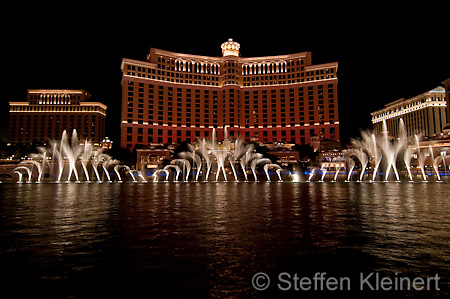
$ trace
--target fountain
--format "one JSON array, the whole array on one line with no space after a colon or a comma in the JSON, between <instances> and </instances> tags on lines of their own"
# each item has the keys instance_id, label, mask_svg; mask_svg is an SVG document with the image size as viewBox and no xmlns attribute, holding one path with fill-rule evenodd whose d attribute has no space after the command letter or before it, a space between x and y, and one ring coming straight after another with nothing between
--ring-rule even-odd
<instances>
[{"instance_id":1,"label":"fountain","mask_svg":"<svg viewBox=\"0 0 450 299\"><path fill-rule=\"evenodd\" d=\"M110 162L113 161L111 157L109 155L101 153L101 151L93 151L93 156L91 160L92 165L97 181L100 182L102 181L99 174L98 167L101 161L103 170L107 177L107 182L111 182L110 176L108 171L107 170L108 166L114 162Z\"/></svg>"},{"instance_id":2,"label":"fountain","mask_svg":"<svg viewBox=\"0 0 450 299\"><path fill-rule=\"evenodd\" d=\"M24 171L27 175L27 182L32 182L34 170L37 175L35 181L41 182L46 174L48 178L53 177L56 182L69 182L73 181L78 182L82 181L89 182L102 182L102 172L108 182L112 182L109 170L110 166L118 182L122 182L125 174L129 174L132 182L146 181L144 174L140 171L132 171L129 166L120 164L110 156L103 153L103 149L95 146L91 142L79 140L76 130L73 130L71 137L65 130L60 140L52 140L49 147L38 147L39 154L32 154L29 159L22 162L14 169L14 173L18 175L18 180L22 182ZM253 175L254 181L258 181L257 170L258 166L270 165L263 169L274 168L281 182L281 168L259 153L254 153L254 144L245 144L241 139L237 139L233 142L226 140L229 134L225 133L225 140L218 142L214 128L211 140L205 139L200 139L196 145L188 144L188 150L180 153L178 157L172 161L162 169L157 169L153 175L153 181L157 181L159 175L164 175L168 181L171 169L174 173L173 181L181 180L198 182L201 176L203 181L208 181L211 173L215 170L215 181L228 181L227 169L230 169L235 181L239 181L239 174L236 165L240 165L245 181L248 181L247 167L249 167Z\"/></svg>"},{"instance_id":3,"label":"fountain","mask_svg":"<svg viewBox=\"0 0 450 299\"><path fill-rule=\"evenodd\" d=\"M334 182L338 181L337 180L337 178L339 174L341 168L340 166L336 166L335 175L333 179Z\"/></svg>"},{"instance_id":4,"label":"fountain","mask_svg":"<svg viewBox=\"0 0 450 299\"><path fill-rule=\"evenodd\" d=\"M169 169L174 169L176 173L177 174L173 177L176 178L173 180L178 181L179 174L181 173L181 170L179 166L171 164L172 165L168 165L164 167L164 171L165 170L169 171Z\"/></svg>"},{"instance_id":5,"label":"fountain","mask_svg":"<svg viewBox=\"0 0 450 299\"><path fill-rule=\"evenodd\" d=\"M225 168L225 160L227 153L224 151L218 150L214 150L213 153L217 161L218 168L216 174L216 180L217 182L221 171L222 169L223 176L225 181L227 181L227 178Z\"/></svg>"},{"instance_id":6,"label":"fountain","mask_svg":"<svg viewBox=\"0 0 450 299\"><path fill-rule=\"evenodd\" d=\"M125 169L127 174L129 173L132 178L133 182L136 182L136 179L133 173L129 167L130 166L124 165L116 165L115 167L114 165L114 170L118 178L118 181L121 182L122 182L122 179L119 171L122 167L123 168Z\"/></svg>"},{"instance_id":7,"label":"fountain","mask_svg":"<svg viewBox=\"0 0 450 299\"><path fill-rule=\"evenodd\" d=\"M43 165L37 161L33 160L29 160L30 163L33 164L34 167L35 165L38 171L38 175L37 182L41 182L42 177L42 173ZM34 156L32 153L31 157L34 158L39 155L34 154ZM41 163L44 164L44 163L45 162Z\"/></svg>"},{"instance_id":8,"label":"fountain","mask_svg":"<svg viewBox=\"0 0 450 299\"><path fill-rule=\"evenodd\" d=\"M312 177L314 176L314 171L315 173L316 168L313 168L310 173L308 177L307 182L311 182Z\"/></svg>"},{"instance_id":9,"label":"fountain","mask_svg":"<svg viewBox=\"0 0 450 299\"><path fill-rule=\"evenodd\" d=\"M282 180L280 173L282 169L281 168L278 164L277 164L268 163L264 165L264 170L267 177L267 179L270 183L271 180L268 171L271 168L275 168L277 174L279 178L279 181L283 181Z\"/></svg>"},{"instance_id":10,"label":"fountain","mask_svg":"<svg viewBox=\"0 0 450 299\"><path fill-rule=\"evenodd\" d=\"M93 149L93 145L85 140L84 144L84 148L82 153L81 154L81 162L85 175L87 181L90 181L89 172L88 174L87 165L92 155Z\"/></svg>"},{"instance_id":11,"label":"fountain","mask_svg":"<svg viewBox=\"0 0 450 299\"><path fill-rule=\"evenodd\" d=\"M405 148L404 155L404 160L405 166L407 170L409 181L412 182L413 180L413 178L411 170L411 161L413 153L413 147L410 145L409 145Z\"/></svg>"},{"instance_id":12,"label":"fountain","mask_svg":"<svg viewBox=\"0 0 450 299\"><path fill-rule=\"evenodd\" d=\"M247 170L246 168L251 162L261 158L263 155L258 153L254 153L253 150L253 145L251 145L251 146L247 148L245 153L241 156L240 160L240 164L245 177L245 181L248 181ZM252 167L252 172L254 175L254 170ZM255 180L257 180L256 177L255 175ZM255 164L254 169L256 166Z\"/></svg>"},{"instance_id":13,"label":"fountain","mask_svg":"<svg viewBox=\"0 0 450 299\"><path fill-rule=\"evenodd\" d=\"M349 169L347 177L347 182L351 181L351 177L353 170L355 166L355 161L349 157L348 156L347 163L349 167Z\"/></svg>"},{"instance_id":14,"label":"fountain","mask_svg":"<svg viewBox=\"0 0 450 299\"><path fill-rule=\"evenodd\" d=\"M268 170L274 169L278 177L278 181L283 181L281 174L283 169L260 153L256 153L254 144L246 144L239 138L233 141L228 140L227 131L223 141L218 142L214 128L210 139L199 139L197 143L187 145L187 151L179 153L177 157L162 169L158 169L154 172L152 181L156 182L160 176L165 176L165 182L169 181L170 172L174 172L172 181L199 181L208 182L210 174L214 173L214 181L228 181L231 174L236 182L249 180L248 171L253 174L253 181L258 182L258 170L266 181L272 181ZM54 177L56 182L69 181L101 182L105 180L111 182L110 167L119 182L128 173L132 182L147 182L144 172L139 170L131 170L129 166L121 164L110 156L103 153L103 149L95 146L89 141L80 142L75 129L70 138L65 130L60 140L52 140L49 147L38 147L39 153L30 155L28 160L22 161L13 171L18 177L20 183L27 174L26 182L39 182ZM436 149L431 146L421 146L419 136L415 134L413 140L408 140L403 120L400 118L398 129L399 135L397 139L391 140L388 135L386 121L382 125L382 131L378 133L369 130L361 131L361 139L351 139L352 148L344 150L348 170L345 181L350 182L355 165L358 160L360 167L357 181L362 182L366 173L372 178L368 182L376 181L379 169L383 168L383 181L389 181L392 172L395 177L395 181L400 181L401 170L400 166L404 166L404 175L410 181L414 181L414 168L417 162L417 168L421 173L422 181L428 180L425 168L426 162L430 164L438 182L442 180L439 170L441 162L444 166L446 172L446 151L440 150L436 155ZM321 168L311 167L306 182L311 182L315 174L320 174L319 181L324 181L331 166L336 168L330 181L336 182L343 166L332 162L322 163ZM298 177L291 181L301 181ZM293 178L293 174L289 171L289 175Z\"/></svg>"},{"instance_id":15,"label":"fountain","mask_svg":"<svg viewBox=\"0 0 450 299\"><path fill-rule=\"evenodd\" d=\"M364 173L365 175L365 170L369 161L368 157L366 153L363 148L360 148L353 151L353 154L357 157L361 164L361 169L359 179L359 181L363 181Z\"/></svg>"},{"instance_id":16,"label":"fountain","mask_svg":"<svg viewBox=\"0 0 450 299\"><path fill-rule=\"evenodd\" d=\"M232 142L227 139L228 135L226 130L224 133L224 140L218 143L215 128L212 131L211 139L199 139L195 145L188 145L188 150L184 152L179 153L177 158L171 161L171 165L178 165L179 168L187 169L185 177L185 181L189 181L191 165L196 169L196 173L192 180L199 181L200 174L202 174L202 180L206 182L209 181L209 175L215 171L215 176L214 181L219 181L221 178L224 182L229 180L226 168L230 169L235 181L239 181L238 169L235 167L239 164L244 177L244 181L248 181L247 168L249 166L254 178L254 181L258 181L256 169L259 165L272 164L271 160L263 157L261 153L254 153L254 144L246 144L239 138ZM279 177L281 180L281 173Z\"/></svg>"},{"instance_id":17,"label":"fountain","mask_svg":"<svg viewBox=\"0 0 450 299\"><path fill-rule=\"evenodd\" d=\"M437 176L437 180L440 181L441 181L441 178L439 173L437 160L434 156L433 149L430 144L429 146L429 150L431 157L432 165L435 172Z\"/></svg>"},{"instance_id":18,"label":"fountain","mask_svg":"<svg viewBox=\"0 0 450 299\"><path fill-rule=\"evenodd\" d=\"M21 184L23 175L20 171L15 170L14 173L18 175L18 182L17 180L18 184L20 182Z\"/></svg>"},{"instance_id":19,"label":"fountain","mask_svg":"<svg viewBox=\"0 0 450 299\"><path fill-rule=\"evenodd\" d=\"M325 177L327 173L327 168L328 164L326 163L325 162L322 166L321 170L322 174L321 179L320 177L320 182L323 182Z\"/></svg>"},{"instance_id":20,"label":"fountain","mask_svg":"<svg viewBox=\"0 0 450 299\"><path fill-rule=\"evenodd\" d=\"M170 163L187 169L185 180L188 181L191 167L196 169L196 173L192 181L199 181L199 177L202 172L203 181L209 181L209 175L215 170L215 181L219 181L222 177L222 181L228 181L227 166L230 169L235 181L239 181L238 169L236 168L236 164L240 165L244 177L244 181L248 181L247 168L249 166L254 178L254 181L258 181L256 169L259 165L272 164L271 160L263 157L261 153L255 153L253 144L246 144L239 138L232 142L227 139L227 132L225 132L223 141L218 143L215 128L212 129L211 140L205 139L199 139L195 146L188 144L188 151L182 152L178 154L179 158L173 159ZM206 170L202 170L205 166Z\"/></svg>"},{"instance_id":21,"label":"fountain","mask_svg":"<svg viewBox=\"0 0 450 299\"><path fill-rule=\"evenodd\" d=\"M80 142L77 136L76 130L73 130L72 135L69 142L69 137L66 131L64 131L60 140L50 140L50 147L38 147L39 154L30 154L29 159L22 161L18 167L14 170L19 176L19 180L22 180L22 174L21 170L26 170L28 177L28 182L31 182L32 178L33 168L37 173L36 182L42 182L45 174L51 177L55 177L56 182L61 182L66 174L66 182L71 182L73 177L76 182L80 182L84 175L84 181L89 182L95 177L97 182L101 182L98 166L101 165L108 182L112 181L108 169L112 165L118 164L118 161L114 160L108 155L102 153L103 149L95 146L89 141ZM92 176L89 172L90 165L96 176ZM77 166L81 165L82 172L79 173ZM120 174L117 174L118 179L121 180Z\"/></svg>"},{"instance_id":22,"label":"fountain","mask_svg":"<svg viewBox=\"0 0 450 299\"><path fill-rule=\"evenodd\" d=\"M422 155L422 153L420 149L420 144L418 135L415 135L415 143L417 151L417 158L423 179L423 181L427 181L427 179L425 171L425 162L426 156L424 155Z\"/></svg>"},{"instance_id":23,"label":"fountain","mask_svg":"<svg viewBox=\"0 0 450 299\"><path fill-rule=\"evenodd\" d=\"M164 173L166 178L165 181L168 181L169 175L169 170L165 169L158 169L152 174L154 175L152 175L154 179L153 178L153 182L157 182L158 180L158 176L160 173Z\"/></svg>"},{"instance_id":24,"label":"fountain","mask_svg":"<svg viewBox=\"0 0 450 299\"><path fill-rule=\"evenodd\" d=\"M383 118L382 126L383 130L381 133L382 137L380 146L383 153L387 159L387 166L385 172L385 181L388 181L389 175L392 168L393 170L397 181L400 181L398 171L396 165L396 161L398 154L402 148L404 148L406 141L406 133L404 127L403 119L400 119L399 130L399 138L392 143L389 141L387 127L386 122Z\"/></svg>"},{"instance_id":25,"label":"fountain","mask_svg":"<svg viewBox=\"0 0 450 299\"><path fill-rule=\"evenodd\" d=\"M400 181L400 174L397 165L399 161L404 163L406 174L409 181L413 181L412 166L412 158L415 157L422 176L422 181L427 181L427 177L425 169L425 163L429 155L437 181L441 181L441 177L439 173L439 161L444 160L439 156L435 157L432 146L424 147L420 145L420 137L415 134L413 140L409 141L406 131L403 119L400 119L398 126L398 137L394 140L389 139L386 122L387 121L383 120L381 132L377 134L370 131L365 131L361 132L362 140L352 140L353 149L346 150L347 158L355 157L361 162L362 168L359 181L362 181L364 169L371 160L373 164L372 181L375 181L382 159L385 166L384 175L384 182L389 181L390 172L394 172L395 181ZM350 180L351 172L354 166L349 163L350 169L347 180ZM404 159L398 159L401 153Z\"/></svg>"},{"instance_id":26,"label":"fountain","mask_svg":"<svg viewBox=\"0 0 450 299\"><path fill-rule=\"evenodd\" d=\"M19 174L19 181L22 181L22 173L21 173L17 170L24 169L27 173L28 177L28 181L26 182L31 182L32 174L32 173L31 169L25 166L19 166L14 169L14 172Z\"/></svg>"},{"instance_id":27,"label":"fountain","mask_svg":"<svg viewBox=\"0 0 450 299\"><path fill-rule=\"evenodd\" d=\"M108 182L111 182L111 178L109 173L108 168L111 164L112 165L120 163L116 160L111 158L111 156L104 154L102 154L102 160L103 158L102 167L103 169L105 174L106 174Z\"/></svg>"},{"instance_id":28,"label":"fountain","mask_svg":"<svg viewBox=\"0 0 450 299\"><path fill-rule=\"evenodd\" d=\"M262 158L263 155L261 154L255 154L254 158L252 159L250 163L250 167L254 176L255 181L258 181L256 173L256 168L258 164L264 164L271 163L271 160L267 158Z\"/></svg>"}]
</instances>

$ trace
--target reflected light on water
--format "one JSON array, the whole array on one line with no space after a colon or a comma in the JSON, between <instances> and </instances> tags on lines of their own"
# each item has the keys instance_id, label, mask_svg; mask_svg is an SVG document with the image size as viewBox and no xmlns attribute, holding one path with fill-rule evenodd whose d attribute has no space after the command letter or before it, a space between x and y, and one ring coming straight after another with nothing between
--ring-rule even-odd
<instances>
[{"instance_id":1,"label":"reflected light on water","mask_svg":"<svg viewBox=\"0 0 450 299\"><path fill-rule=\"evenodd\" d=\"M103 297L118 294L128 297L151 291L162 296L180 297L188 294L204 297L254 297L259 295L251 286L251 277L260 270L273 277L284 271L306 276L318 271L334 273L338 276L351 276L362 272L381 271L387 275L396 272L405 275L431 276L438 272L442 278L442 294L448 295L449 281L450 199L448 184L368 183L238 183L230 182L211 184L200 183L134 184L5 184L0 185L3 196L0 202L0 259L5 289L18 289L21 295L27 295L27 289L14 287L16 280L29 287L35 297L45 294L49 297L82 297L87 294ZM269 290L268 297L276 297L281 294Z\"/></svg>"}]
</instances>

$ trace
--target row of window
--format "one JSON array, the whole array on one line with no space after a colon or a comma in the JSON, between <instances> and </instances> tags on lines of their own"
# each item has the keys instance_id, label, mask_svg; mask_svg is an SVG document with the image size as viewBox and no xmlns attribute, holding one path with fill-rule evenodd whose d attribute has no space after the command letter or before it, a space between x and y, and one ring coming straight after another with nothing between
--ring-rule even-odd
<instances>
[{"instance_id":1,"label":"row of window","mask_svg":"<svg viewBox=\"0 0 450 299\"><path fill-rule=\"evenodd\" d=\"M292 101L296 95L300 98L306 95L312 100L311 96L318 96L318 98L322 98L326 94L328 98L334 98L334 84L327 84L314 86L284 89L258 90L251 91L247 90L239 90L231 89L223 90L222 93L224 97L234 98L235 94L240 95L244 95L247 101L252 95L254 101L258 101L259 97L263 99L271 98L274 99L278 96L281 99L285 99L287 93ZM140 98L147 96L150 97L154 97L157 89L157 94L164 97L168 100L175 96L174 92L176 89L176 96L180 101L184 93L186 100L190 100L194 92L196 99L209 99L209 95L212 94L214 99L217 99L219 94L216 90L212 91L205 89L175 88L170 86L166 87L161 85L157 85L140 83L136 86L133 81L128 81L128 96L132 97L136 95ZM328 88L325 90L325 86Z\"/></svg>"},{"instance_id":2,"label":"row of window","mask_svg":"<svg viewBox=\"0 0 450 299\"><path fill-rule=\"evenodd\" d=\"M441 107L428 107L428 108L416 110L398 117L391 118L386 120L389 133L393 136L399 136L400 130L399 122L402 117L407 133L411 136L415 134L421 134L429 137L441 134L447 122L445 108ZM381 121L374 124L375 130L382 131L382 125Z\"/></svg>"},{"instance_id":3,"label":"row of window","mask_svg":"<svg viewBox=\"0 0 450 299\"><path fill-rule=\"evenodd\" d=\"M81 95L71 94L29 94L28 100L29 100L35 104L37 103L37 101L47 102L51 101L52 102L64 100L79 100L81 99Z\"/></svg>"},{"instance_id":4,"label":"row of window","mask_svg":"<svg viewBox=\"0 0 450 299\"><path fill-rule=\"evenodd\" d=\"M10 138L12 142L26 142L34 140L44 141L49 138L60 138L63 130L71 131L75 129L79 132L79 136L83 138L92 138L96 136L97 131L99 138L104 135L105 122L105 118L93 115L73 116L75 115L40 115L20 115L12 114L10 121Z\"/></svg>"},{"instance_id":5,"label":"row of window","mask_svg":"<svg viewBox=\"0 0 450 299\"><path fill-rule=\"evenodd\" d=\"M200 134L204 137L209 137L210 129L196 130L192 131L192 130L163 129L150 127L146 128L140 127L127 127L126 130L127 136L132 136L133 132L139 136L145 134L150 137L154 136L161 136L165 135L170 136L180 136L180 137L184 135L190 137L192 132L197 132L194 134L198 135ZM274 130L270 131L270 135L273 137L280 136L304 136L308 133L310 135L321 134L325 134L326 131L333 135L336 131L334 127L328 128L321 127L323 128L301 129L294 129ZM244 131L244 136L248 137L253 136L259 136L260 132L263 137L269 136L269 132L268 130L255 131ZM229 136L233 137L237 137L240 133L238 129L232 127L228 127L228 132Z\"/></svg>"},{"instance_id":6,"label":"row of window","mask_svg":"<svg viewBox=\"0 0 450 299\"><path fill-rule=\"evenodd\" d=\"M136 121L140 124L147 123L174 123L178 126L183 125L190 126L193 121L195 126L206 125L219 125L225 122L230 123L256 127L260 125L294 125L305 122L310 124L331 122L335 119L334 100L334 84L284 89L260 90L245 90L229 89L223 90L221 95L218 91L184 88L167 87L128 81L128 93L127 112L125 121L132 123ZM244 99L240 101L235 104L235 100L243 95ZM306 94L308 101L304 101ZM223 95L224 99L218 97ZM285 96L289 96L288 101ZM249 97L253 97L252 102Z\"/></svg>"},{"instance_id":7,"label":"row of window","mask_svg":"<svg viewBox=\"0 0 450 299\"><path fill-rule=\"evenodd\" d=\"M196 72L200 75L194 75L191 73L174 72L171 68L167 71L162 68L155 69L153 68L138 67L133 65L127 65L127 69L123 71L126 75L172 82L181 83L197 84L219 86L220 84L219 76L215 73L210 73L202 75L202 71ZM336 78L335 70L331 67L330 69L311 71L300 71L292 73L270 73L273 74L269 76L262 74L247 74L243 75L243 86L271 85L286 84ZM237 70L233 68L228 68L224 69L225 75L223 84L239 84L239 76L236 76ZM227 75L227 73L232 73L232 75Z\"/></svg>"},{"instance_id":8,"label":"row of window","mask_svg":"<svg viewBox=\"0 0 450 299\"><path fill-rule=\"evenodd\" d=\"M69 112L73 113L80 112L99 112L104 114L106 113L105 109L104 109L99 106L91 106L69 105L59 105L55 106L49 105L41 106L37 105L12 105L10 109L11 112Z\"/></svg>"},{"instance_id":9,"label":"row of window","mask_svg":"<svg viewBox=\"0 0 450 299\"><path fill-rule=\"evenodd\" d=\"M252 115L256 117L261 114L265 120L268 116L275 117L279 117L284 118L288 116L292 117L309 115L311 119L314 116L322 118L326 115L333 120L335 111L333 105L327 109L319 105L316 110L311 104L307 110L304 106L298 107L298 113L293 105L291 105L289 114L287 114L286 108L281 108L269 110L265 104L262 108L258 108L256 104L253 110L248 109L242 110L233 108L223 109L222 113L224 117L228 114L232 117L234 116L239 117L240 113L247 119ZM169 118L175 116L175 112L177 112L176 116L181 118L182 114L186 118L194 117L194 113L196 118L203 117L207 118L210 116L215 118L218 114L219 110L214 106L212 110L209 109L209 105L204 105L203 109L198 108L192 109L189 104L187 107L182 108L181 105L174 109L172 105L165 107L161 105L154 107L153 104L149 104L148 110L143 108L143 104L139 104L137 109L133 109L132 107L128 107L127 113L129 118L133 118L133 113L137 111L137 117L142 118L144 114L149 117L149 119L158 115L160 116L167 115Z\"/></svg>"},{"instance_id":10,"label":"row of window","mask_svg":"<svg viewBox=\"0 0 450 299\"><path fill-rule=\"evenodd\" d=\"M374 118L377 118L385 116L389 116L390 114L394 114L400 112L402 112L407 113L416 109L420 109L425 107L423 106L432 106L431 104L429 105L424 103L431 102L441 102L441 105L444 106L446 100L443 94L440 96L425 98L425 97L414 101L410 101L405 103L403 103L380 110L382 111L376 112L374 114Z\"/></svg>"},{"instance_id":11,"label":"row of window","mask_svg":"<svg viewBox=\"0 0 450 299\"><path fill-rule=\"evenodd\" d=\"M12 135L10 138L10 142L15 142L30 143L34 141L38 141L42 142L46 141L50 139L60 139L62 134L63 129L69 132L73 131L73 128L77 130L78 137L84 139L94 139L96 135L94 131L90 131L81 127L69 127L71 128L66 128L51 130L45 132L35 131L26 131L22 130L19 134ZM97 137L98 141L102 138L101 137Z\"/></svg>"},{"instance_id":12,"label":"row of window","mask_svg":"<svg viewBox=\"0 0 450 299\"><path fill-rule=\"evenodd\" d=\"M250 90L243 90L244 94L247 95L251 94L256 95L265 95L269 93L273 95L277 93L283 94L288 93L301 92L308 91L308 94L315 90L323 90L325 86L329 89L332 90L334 86L333 82L328 84L312 85L305 87L279 88L267 90L269 89L258 90L260 89ZM135 87L142 88L142 93L144 90L144 88L149 88L147 89L153 93L153 89L158 89L159 92L166 90L170 92L176 91L179 93L183 92L190 93L194 92L197 94L201 93L208 94L213 93L211 94L218 95L218 90L201 89L197 89L176 87L160 85L157 85L131 81L127 81L128 87ZM222 90L223 94L228 93L232 94L241 92L240 89L226 89Z\"/></svg>"},{"instance_id":13,"label":"row of window","mask_svg":"<svg viewBox=\"0 0 450 299\"><path fill-rule=\"evenodd\" d=\"M228 134L229 138L242 138L246 141L253 141L272 142L277 141L282 142L303 143L308 140L310 136L314 136L316 135L325 138L335 139L337 136L335 127L331 128L307 129L294 130L294 129L289 130L269 131L248 131L240 132L231 128L228 129ZM206 130L188 130L184 131L178 130L170 130L151 128L138 128L126 127L126 141L128 148L135 144L166 143L178 142L179 143L185 140L193 142L198 138L206 138L210 137L210 131Z\"/></svg>"}]
</instances>

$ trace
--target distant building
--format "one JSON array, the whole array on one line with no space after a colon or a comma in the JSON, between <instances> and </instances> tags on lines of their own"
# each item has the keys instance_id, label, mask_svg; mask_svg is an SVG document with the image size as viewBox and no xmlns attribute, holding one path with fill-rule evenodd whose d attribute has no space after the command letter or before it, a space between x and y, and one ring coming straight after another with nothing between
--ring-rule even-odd
<instances>
[{"instance_id":1,"label":"distant building","mask_svg":"<svg viewBox=\"0 0 450 299\"><path fill-rule=\"evenodd\" d=\"M397 138L399 133L399 127L400 119L403 119L408 136L414 136L414 134L422 135L423 137L428 138L441 135L445 126L447 125L447 121L445 91L443 87L438 87L434 89L409 99L403 98L385 105L385 108L379 110L371 113L373 126L375 131L381 132L383 119L386 121L387 129L390 136Z\"/></svg>"},{"instance_id":2,"label":"distant building","mask_svg":"<svg viewBox=\"0 0 450 299\"><path fill-rule=\"evenodd\" d=\"M153 148L151 149L136 149L137 154L136 167L137 170L143 170L141 171L147 170L161 168L164 160L169 160L171 156L171 150L166 148L158 149Z\"/></svg>"},{"instance_id":3,"label":"distant building","mask_svg":"<svg viewBox=\"0 0 450 299\"><path fill-rule=\"evenodd\" d=\"M320 152L318 157L319 163L319 168L321 169L325 169L328 171L344 171L344 173L347 169L347 164L345 154L343 151L339 150L332 150L328 151Z\"/></svg>"},{"instance_id":4,"label":"distant building","mask_svg":"<svg viewBox=\"0 0 450 299\"><path fill-rule=\"evenodd\" d=\"M286 167L295 164L297 164L299 159L300 159L299 152L300 151L293 150L283 146L279 147L277 147L270 151L269 150L269 154L275 156L276 158L276 163L283 167Z\"/></svg>"},{"instance_id":5,"label":"distant building","mask_svg":"<svg viewBox=\"0 0 450 299\"><path fill-rule=\"evenodd\" d=\"M449 78L442 82L441 82L444 86L445 91L446 107L447 123L445 128L444 129L444 133L446 134L450 134L450 78Z\"/></svg>"},{"instance_id":6,"label":"distant building","mask_svg":"<svg viewBox=\"0 0 450 299\"><path fill-rule=\"evenodd\" d=\"M312 136L309 145L312 146L314 152L321 152L333 150L341 150L343 145L339 142L335 140L323 138L318 139L320 138L317 136Z\"/></svg>"},{"instance_id":7,"label":"distant building","mask_svg":"<svg viewBox=\"0 0 450 299\"><path fill-rule=\"evenodd\" d=\"M20 143L44 142L50 139L57 139L61 138L62 132L66 130L71 133L75 128L80 139L88 139L95 143L100 143L105 135L105 122L107 106L101 103L89 101L91 95L85 90L37 90L31 89L27 91L27 100L22 102L10 102L9 142L16 143Z\"/></svg>"},{"instance_id":8,"label":"distant building","mask_svg":"<svg viewBox=\"0 0 450 299\"><path fill-rule=\"evenodd\" d=\"M132 148L138 145L177 143L184 141L194 142L199 138L210 137L215 127L218 140L223 140L226 134L230 140L239 136L246 141L257 141L265 143L276 142L306 144L310 142L310 135L339 141L338 95L337 90L338 80L337 76L338 62L313 65L310 51L284 55L257 57L240 57L240 43L230 39L221 45L222 57L203 56L178 53L152 48L145 62L123 58L122 63L122 90L121 147ZM260 41L264 44L272 41Z\"/></svg>"}]
</instances>

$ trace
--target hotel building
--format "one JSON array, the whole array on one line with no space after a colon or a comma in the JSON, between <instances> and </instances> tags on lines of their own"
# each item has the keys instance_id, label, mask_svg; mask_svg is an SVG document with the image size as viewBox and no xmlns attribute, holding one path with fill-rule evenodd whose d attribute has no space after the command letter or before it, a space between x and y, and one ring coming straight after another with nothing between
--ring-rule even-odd
<instances>
[{"instance_id":1,"label":"hotel building","mask_svg":"<svg viewBox=\"0 0 450 299\"><path fill-rule=\"evenodd\" d=\"M385 105L385 108L371 113L374 130L380 132L382 131L382 121L385 120L390 136L397 138L399 133L399 124L401 117L403 119L408 136L413 136L417 134L427 138L441 135L447 123L445 90L442 86L408 99L403 98Z\"/></svg>"},{"instance_id":2,"label":"hotel building","mask_svg":"<svg viewBox=\"0 0 450 299\"><path fill-rule=\"evenodd\" d=\"M449 78L441 82L444 86L445 92L445 96L447 109L447 124L445 128L444 129L444 133L450 134L450 78Z\"/></svg>"},{"instance_id":3,"label":"hotel building","mask_svg":"<svg viewBox=\"0 0 450 299\"><path fill-rule=\"evenodd\" d=\"M312 64L310 51L286 55L244 58L240 56L240 44L230 39L221 45L223 57L216 57L182 54L152 48L145 62L123 58L121 68L123 73L122 87L121 147L132 148L137 144L146 145L153 143L178 143L186 140L192 142L198 138L209 137L215 127L218 139L242 137L245 141L304 143L309 143L311 136L339 140L339 129L337 83L337 62L316 65Z\"/></svg>"},{"instance_id":4,"label":"hotel building","mask_svg":"<svg viewBox=\"0 0 450 299\"><path fill-rule=\"evenodd\" d=\"M88 139L95 143L100 143L105 136L105 122L107 106L103 105L102 103L89 101L91 95L85 90L27 90L27 100L22 102L9 102L10 106L9 135L9 142L16 143L31 143L35 141L42 142L52 139L60 139L64 130L71 132L76 128L79 138L84 139Z\"/></svg>"}]
</instances>

